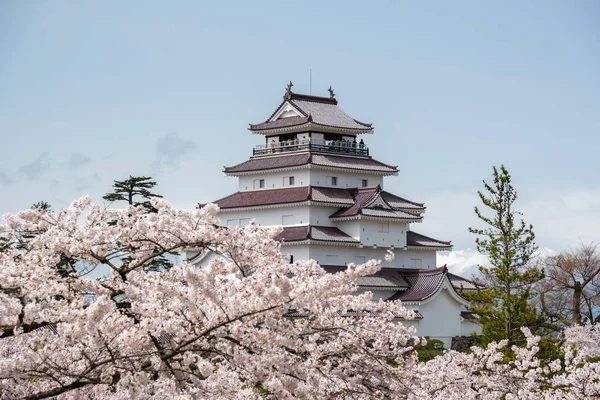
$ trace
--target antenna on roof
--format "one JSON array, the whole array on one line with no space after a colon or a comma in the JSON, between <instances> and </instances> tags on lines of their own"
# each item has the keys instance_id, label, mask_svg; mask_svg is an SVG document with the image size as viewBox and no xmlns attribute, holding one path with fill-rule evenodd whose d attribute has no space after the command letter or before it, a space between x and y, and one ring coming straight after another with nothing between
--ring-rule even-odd
<instances>
[{"instance_id":1,"label":"antenna on roof","mask_svg":"<svg viewBox=\"0 0 600 400\"><path fill-rule=\"evenodd\" d=\"M310 69L309 78L309 95L312 95L312 69Z\"/></svg>"}]
</instances>

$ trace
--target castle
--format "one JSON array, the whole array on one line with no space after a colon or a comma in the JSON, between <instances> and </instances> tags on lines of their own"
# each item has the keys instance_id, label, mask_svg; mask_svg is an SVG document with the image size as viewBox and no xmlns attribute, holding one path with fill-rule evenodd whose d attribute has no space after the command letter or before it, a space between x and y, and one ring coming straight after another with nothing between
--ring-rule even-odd
<instances>
[{"instance_id":1,"label":"castle","mask_svg":"<svg viewBox=\"0 0 600 400\"><path fill-rule=\"evenodd\" d=\"M293 93L291 81L280 104L264 122L249 125L250 134L264 137L261 144L255 147L249 160L224 169L225 175L239 178L239 190L235 193L214 202L220 207L219 217L225 226L244 226L253 219L261 226L283 226L283 231L276 239L282 242L282 253L291 260L315 259L325 270L332 273L344 269L348 263L360 264L370 259L382 259L388 249L396 256L392 262L383 262L381 272L358 281L360 290L373 292L375 300L401 300L406 307L416 312L416 319L402 323L416 328L418 335L441 339L449 348L452 337L468 335L472 332L479 332L479 326L467 310L468 302L460 295L460 291L475 289L471 282L448 272L447 267L436 268L436 252L452 250L451 243L418 233L413 227L423 221L425 204L384 191L384 177L398 175L398 167L375 160L362 135L374 133L373 126L350 117L340 108L331 87L329 97L324 97ZM211 257L204 254L189 257L192 263L203 266Z\"/></svg>"}]
</instances>

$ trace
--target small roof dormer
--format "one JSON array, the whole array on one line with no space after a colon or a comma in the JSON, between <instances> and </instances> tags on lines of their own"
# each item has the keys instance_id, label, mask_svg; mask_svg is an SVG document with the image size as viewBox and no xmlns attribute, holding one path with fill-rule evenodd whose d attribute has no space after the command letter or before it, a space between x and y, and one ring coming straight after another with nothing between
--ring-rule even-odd
<instances>
[{"instance_id":1,"label":"small roof dormer","mask_svg":"<svg viewBox=\"0 0 600 400\"><path fill-rule=\"evenodd\" d=\"M361 122L351 117L340 108L332 88L329 88L330 97L325 97L294 93L291 89L293 85L290 81L282 102L266 121L256 124L250 124L249 131L253 134L262 134L267 136L285 133L315 131L355 135L374 132L372 124Z\"/></svg>"}]
</instances>

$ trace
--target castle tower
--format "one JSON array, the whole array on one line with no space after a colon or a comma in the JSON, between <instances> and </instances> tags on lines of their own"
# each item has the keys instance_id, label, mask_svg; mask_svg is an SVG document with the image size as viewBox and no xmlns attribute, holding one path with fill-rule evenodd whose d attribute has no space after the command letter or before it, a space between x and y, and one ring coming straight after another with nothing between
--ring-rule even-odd
<instances>
[{"instance_id":1,"label":"castle tower","mask_svg":"<svg viewBox=\"0 0 600 400\"><path fill-rule=\"evenodd\" d=\"M465 308L467 303L458 293L458 287L473 289L470 282L448 272L445 267L436 268L436 252L452 249L451 242L434 239L416 232L413 226L422 222L425 209L424 203L413 201L384 190L384 177L398 175L398 167L374 159L364 135L373 133L373 126L350 117L340 108L331 87L329 98L293 93L291 81L281 103L264 122L250 125L249 133L263 136L261 143L255 147L249 160L224 169L225 175L239 178L239 187L236 193L215 201L220 207L219 217L225 226L244 226L253 219L261 226L283 226L283 231L277 239L282 242L282 252L293 260L314 259L329 272L336 272L350 263L360 264L370 259L382 259L387 249L394 252L396 260L384 264L382 270L375 276L365 278L359 283L361 290L371 290L376 299L401 299L407 307L415 310L419 319L408 323L417 326L420 335L438 337L450 345L449 337L470 333L477 326L466 319ZM191 259L201 265L203 255ZM441 318L445 327L437 326Z\"/></svg>"}]
</instances>

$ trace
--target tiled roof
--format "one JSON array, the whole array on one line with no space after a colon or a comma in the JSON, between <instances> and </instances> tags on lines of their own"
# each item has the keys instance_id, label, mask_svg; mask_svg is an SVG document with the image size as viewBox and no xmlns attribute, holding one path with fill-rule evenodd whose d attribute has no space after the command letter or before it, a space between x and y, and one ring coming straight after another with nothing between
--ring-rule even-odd
<instances>
[{"instance_id":1,"label":"tiled roof","mask_svg":"<svg viewBox=\"0 0 600 400\"><path fill-rule=\"evenodd\" d=\"M298 154L250 159L237 165L230 167L224 167L224 172L227 173L258 171L282 168L305 165L310 163L310 153L301 153L303 154Z\"/></svg>"},{"instance_id":2,"label":"tiled roof","mask_svg":"<svg viewBox=\"0 0 600 400\"><path fill-rule=\"evenodd\" d=\"M422 301L427 299L434 295L440 288L445 278L448 271L446 266L434 269L401 269L401 274L410 283L410 290L397 293L389 299L394 300L398 299L404 301Z\"/></svg>"},{"instance_id":3,"label":"tiled roof","mask_svg":"<svg viewBox=\"0 0 600 400\"><path fill-rule=\"evenodd\" d=\"M309 116L306 117L302 116L282 118L274 121L268 121L254 125L250 124L250 129L254 131L275 129L294 126L302 125L307 123L311 121L311 117Z\"/></svg>"},{"instance_id":4,"label":"tiled roof","mask_svg":"<svg viewBox=\"0 0 600 400\"><path fill-rule=\"evenodd\" d=\"M357 157L350 157L318 154L314 154L312 158L312 164L331 167L373 171L396 173L398 171L397 166L392 166L378 161L371 158Z\"/></svg>"},{"instance_id":5,"label":"tiled roof","mask_svg":"<svg viewBox=\"0 0 600 400\"><path fill-rule=\"evenodd\" d=\"M250 131L258 131L274 129L285 127L301 125L311 122L315 124L331 127L355 130L363 132L368 132L372 130L372 124L363 123L352 118L345 113L337 104L337 100L322 97L288 93L281 104L271 116L264 122L257 124L250 124ZM286 102L290 104L302 114L302 116L282 118L271 122L271 120L277 112Z\"/></svg>"},{"instance_id":6,"label":"tiled roof","mask_svg":"<svg viewBox=\"0 0 600 400\"><path fill-rule=\"evenodd\" d=\"M342 204L353 205L354 201L353 197L348 190L344 189L333 188L323 187L312 187L311 199L314 201L328 203Z\"/></svg>"},{"instance_id":7,"label":"tiled roof","mask_svg":"<svg viewBox=\"0 0 600 400\"><path fill-rule=\"evenodd\" d=\"M476 314L472 313L474 312L466 311L461 311L461 314L460 314L463 319L470 320L476 320L477 318Z\"/></svg>"},{"instance_id":8,"label":"tiled roof","mask_svg":"<svg viewBox=\"0 0 600 400\"><path fill-rule=\"evenodd\" d=\"M265 157L253 158L237 165L230 167L224 167L225 174L233 174L245 172L260 171L291 167L295 167L309 164L327 167L349 169L363 171L370 171L394 174L398 172L397 167L388 165L371 158L361 157L349 157L345 156L303 153L299 154Z\"/></svg>"},{"instance_id":9,"label":"tiled roof","mask_svg":"<svg viewBox=\"0 0 600 400\"><path fill-rule=\"evenodd\" d=\"M359 278L357 282L360 287L373 290L393 290L398 291L388 300L417 301L423 301L431 297L436 294L442 285L447 276L455 290L460 288L454 284L459 280L464 280L464 278L448 273L446 266L434 269L383 268L382 268L373 275ZM348 267L342 266L322 266L328 273L336 273L344 270Z\"/></svg>"},{"instance_id":10,"label":"tiled roof","mask_svg":"<svg viewBox=\"0 0 600 400\"><path fill-rule=\"evenodd\" d=\"M353 216L359 214L361 209L367 206L374 201L378 194L379 186L376 187L358 188L354 190L348 190L352 195L354 199L354 203L352 207L345 209L339 210L330 217L338 217Z\"/></svg>"},{"instance_id":11,"label":"tiled roof","mask_svg":"<svg viewBox=\"0 0 600 400\"><path fill-rule=\"evenodd\" d=\"M423 247L442 248L446 248L450 249L452 246L450 241L443 241L431 238L413 231L407 231L407 246Z\"/></svg>"},{"instance_id":12,"label":"tiled roof","mask_svg":"<svg viewBox=\"0 0 600 400\"><path fill-rule=\"evenodd\" d=\"M407 220L420 220L422 216L414 214L401 211L397 210L391 210L380 208L361 208L361 214L367 216L387 218L393 218Z\"/></svg>"},{"instance_id":13,"label":"tiled roof","mask_svg":"<svg viewBox=\"0 0 600 400\"><path fill-rule=\"evenodd\" d=\"M424 210L424 203L420 203L414 202L385 191L382 191L381 195L384 200L394 208L398 209L417 210Z\"/></svg>"},{"instance_id":14,"label":"tiled roof","mask_svg":"<svg viewBox=\"0 0 600 400\"><path fill-rule=\"evenodd\" d=\"M302 186L279 189L254 190L235 193L214 202L223 210L227 209L264 206L305 202L309 200L320 203L328 203L339 206L350 206L340 209L332 214L329 218L339 218L351 216L362 215L380 218L387 218L417 221L421 219L418 209L410 210L411 212L389 208L375 207L369 207L378 197L381 190L379 186L367 188L346 189L325 187ZM408 231L408 245L426 247L451 247L450 243L435 240L416 233Z\"/></svg>"},{"instance_id":15,"label":"tiled roof","mask_svg":"<svg viewBox=\"0 0 600 400\"><path fill-rule=\"evenodd\" d=\"M411 286L403 277L400 270L397 268L382 268L373 275L362 277L358 279L358 283L359 287L386 290L406 290ZM347 268L344 266L322 266L327 272L332 273L340 272Z\"/></svg>"},{"instance_id":16,"label":"tiled roof","mask_svg":"<svg viewBox=\"0 0 600 400\"><path fill-rule=\"evenodd\" d=\"M237 192L214 202L222 209L261 206L302 202L310 200L322 203L329 203L337 205L353 205L353 200L352 195L345 189L340 189L321 187L306 186L278 189L256 190L241 192Z\"/></svg>"},{"instance_id":17,"label":"tiled roof","mask_svg":"<svg viewBox=\"0 0 600 400\"><path fill-rule=\"evenodd\" d=\"M309 200L310 196L311 186L297 187L282 189L258 190L242 192L237 192L231 195L214 202L222 209L281 204L302 202Z\"/></svg>"},{"instance_id":18,"label":"tiled roof","mask_svg":"<svg viewBox=\"0 0 600 400\"><path fill-rule=\"evenodd\" d=\"M308 240L329 242L352 243L359 244L358 240L352 237L335 227L315 226L308 225L304 226L292 226L283 228L283 232L278 235L275 240L284 242L285 243Z\"/></svg>"},{"instance_id":19,"label":"tiled roof","mask_svg":"<svg viewBox=\"0 0 600 400\"><path fill-rule=\"evenodd\" d=\"M448 273L448 277L451 283L454 287L458 289L470 290L474 290L478 287L472 281L451 273Z\"/></svg>"},{"instance_id":20,"label":"tiled roof","mask_svg":"<svg viewBox=\"0 0 600 400\"><path fill-rule=\"evenodd\" d=\"M370 187L351 189L348 190L354 198L354 203L352 207L341 209L330 216L330 218L342 218L362 215L374 217L400 219L417 221L421 219L420 212L423 208L414 208L409 212L394 208L391 204L387 203L382 195L384 193L379 185L374 187Z\"/></svg>"}]
</instances>

